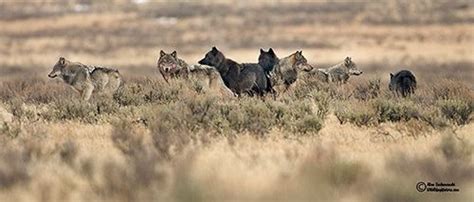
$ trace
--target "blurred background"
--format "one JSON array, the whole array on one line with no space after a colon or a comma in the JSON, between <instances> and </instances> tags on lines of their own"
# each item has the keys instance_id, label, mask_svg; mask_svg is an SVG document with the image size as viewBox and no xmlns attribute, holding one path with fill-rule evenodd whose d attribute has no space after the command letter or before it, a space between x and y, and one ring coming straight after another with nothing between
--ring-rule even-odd
<instances>
[{"instance_id":1,"label":"blurred background","mask_svg":"<svg viewBox=\"0 0 474 202\"><path fill-rule=\"evenodd\" d=\"M427 0L405 1L401 0L357 1L320 0L314 1L290 0L259 1L241 0L175 1L127 0L67 0L61 1L43 0L25 1L3 0L0 5L0 80L6 80L28 75L46 79L47 74L60 56L87 64L107 65L117 68L127 77L139 77L156 73L156 63L160 50L167 52L177 50L178 56L193 65L213 46L217 46L228 57L240 62L257 62L259 49L272 47L280 58L284 57L297 50L302 50L309 62L319 67L327 67L342 61L344 57L350 56L366 74L388 79L388 73L403 68L412 69L418 77L429 80L439 77L453 77L468 82L474 79L473 55L474 17L473 1L438 1Z\"/></svg>"}]
</instances>

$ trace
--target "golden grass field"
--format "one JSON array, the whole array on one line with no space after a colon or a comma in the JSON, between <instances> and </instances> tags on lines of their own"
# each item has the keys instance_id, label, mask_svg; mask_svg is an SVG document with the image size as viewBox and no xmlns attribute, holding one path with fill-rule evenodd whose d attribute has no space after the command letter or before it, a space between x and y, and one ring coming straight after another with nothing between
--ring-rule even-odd
<instances>
[{"instance_id":1,"label":"golden grass field","mask_svg":"<svg viewBox=\"0 0 474 202\"><path fill-rule=\"evenodd\" d=\"M378 2L362 1L224 1L186 2L109 0L105 1L68 1L0 2L0 201L470 201L474 196L473 130L474 88L474 4L469 1L408 1L390 0ZM239 99L220 95L201 87L197 78L173 80L170 86L163 81L156 68L159 51L177 50L179 57L191 64L196 64L212 46L217 46L228 57L240 62L257 62L259 49L272 47L280 58L301 49L311 65L321 68L340 62L349 55L364 73L343 85L323 83L303 74L289 91L278 96L276 100L247 97ZM60 56L87 64L111 66L120 70L126 81L125 90L111 98L95 96L88 102L81 101L78 94L58 79L49 79L47 75ZM408 68L418 77L418 88L415 95L408 98L398 98L388 91L389 73ZM456 193L418 192L415 187L419 181L453 183L461 190Z\"/></svg>"}]
</instances>

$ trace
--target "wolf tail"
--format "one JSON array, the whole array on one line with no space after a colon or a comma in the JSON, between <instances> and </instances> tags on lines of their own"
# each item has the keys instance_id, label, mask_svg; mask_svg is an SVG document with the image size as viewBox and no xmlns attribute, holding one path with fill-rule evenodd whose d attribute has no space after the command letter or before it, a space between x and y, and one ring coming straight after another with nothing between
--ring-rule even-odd
<instances>
[{"instance_id":1,"label":"wolf tail","mask_svg":"<svg viewBox=\"0 0 474 202\"><path fill-rule=\"evenodd\" d=\"M412 93L414 93L415 87L416 89L416 82L410 77L403 77L401 81L401 84L402 94L404 97Z\"/></svg>"}]
</instances>

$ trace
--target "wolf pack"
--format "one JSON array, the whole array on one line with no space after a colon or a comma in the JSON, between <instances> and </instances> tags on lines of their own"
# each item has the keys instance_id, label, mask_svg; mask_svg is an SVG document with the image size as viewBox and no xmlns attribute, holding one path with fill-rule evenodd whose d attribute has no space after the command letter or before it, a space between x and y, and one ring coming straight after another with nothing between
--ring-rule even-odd
<instances>
[{"instance_id":1,"label":"wolf pack","mask_svg":"<svg viewBox=\"0 0 474 202\"><path fill-rule=\"evenodd\" d=\"M351 57L347 57L339 63L327 68L316 68L309 64L301 51L297 51L283 58L279 58L271 47L266 51L261 48L257 63L240 63L228 58L216 47L212 47L197 64L190 65L180 58L175 50L169 54L161 50L157 63L157 67L163 79L167 83L174 79L179 78L188 79L191 75L204 80L211 86L223 89L233 96L240 97L244 95L262 97L270 94L273 98L287 91L297 80L299 74L304 73L315 79L325 82L340 85L345 84L351 76L358 76L363 73L353 61ZM78 92L83 100L89 100L92 94L101 94L112 95L124 87L124 78L117 69L102 66L86 65L79 62L70 61L61 56L49 74L50 78L60 78ZM388 88L397 96L407 97L414 93L417 83L414 74L408 70L401 70L395 74L391 73Z\"/></svg>"}]
</instances>

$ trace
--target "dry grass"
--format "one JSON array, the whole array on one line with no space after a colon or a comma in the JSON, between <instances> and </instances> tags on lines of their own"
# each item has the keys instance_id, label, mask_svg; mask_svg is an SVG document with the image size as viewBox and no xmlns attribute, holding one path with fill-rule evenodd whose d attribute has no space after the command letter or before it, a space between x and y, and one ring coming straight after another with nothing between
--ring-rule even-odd
<instances>
[{"instance_id":1,"label":"dry grass","mask_svg":"<svg viewBox=\"0 0 474 202\"><path fill-rule=\"evenodd\" d=\"M474 78L472 2L467 1L407 1L389 0L383 3L327 1L322 2L278 1L271 2L225 1L198 3L154 2L148 4L132 4L120 0L77 4L76 0L65 3L22 3L0 2L0 127L0 199L7 201L315 201L466 201L474 194L473 157ZM320 67L327 67L350 55L364 74L358 77L351 77L346 85L325 84L304 73L291 89L274 100L269 96L264 99L246 97L239 99L224 96L206 89L197 78L173 80L170 85L163 82L155 68L159 50L176 49L181 57L192 65L213 45L220 47L229 57L241 62L256 62L259 48L273 47L280 58L300 49L311 64ZM65 56L73 61L113 66L119 69L127 81L124 89L110 98L94 96L90 102L80 101L78 95L60 81L45 78L59 56ZM388 74L403 68L411 69L415 74L419 85L415 95L400 99L387 90ZM417 181L454 182L461 191L453 194L418 193L415 188Z\"/></svg>"}]
</instances>

